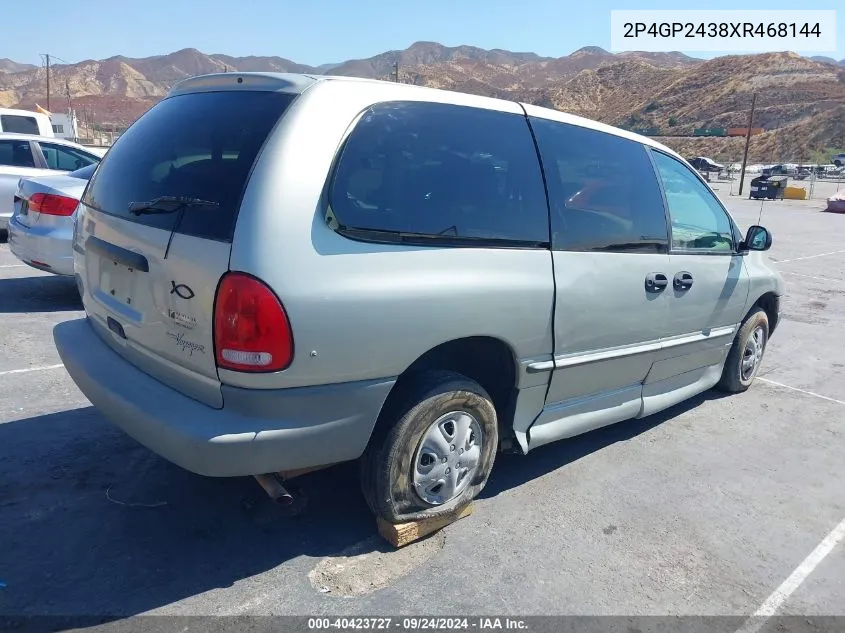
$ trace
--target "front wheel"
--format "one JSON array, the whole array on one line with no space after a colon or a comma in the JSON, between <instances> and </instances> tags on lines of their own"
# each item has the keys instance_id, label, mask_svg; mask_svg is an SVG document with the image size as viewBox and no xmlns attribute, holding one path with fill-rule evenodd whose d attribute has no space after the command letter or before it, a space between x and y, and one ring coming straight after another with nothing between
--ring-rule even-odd
<instances>
[{"instance_id":1,"label":"front wheel","mask_svg":"<svg viewBox=\"0 0 845 633\"><path fill-rule=\"evenodd\" d=\"M727 358L720 381L717 385L718 389L732 393L738 393L746 390L751 386L760 366L768 340L769 332L769 325L768 318L764 310L758 307L747 316L737 334Z\"/></svg>"},{"instance_id":2,"label":"front wheel","mask_svg":"<svg viewBox=\"0 0 845 633\"><path fill-rule=\"evenodd\" d=\"M439 371L423 374L402 385L386 407L361 463L361 483L363 493L372 511L387 522L396 523L433 517L451 512L472 500L483 488L490 474L498 444L498 424L495 408L490 397L480 385L460 374Z\"/></svg>"}]
</instances>

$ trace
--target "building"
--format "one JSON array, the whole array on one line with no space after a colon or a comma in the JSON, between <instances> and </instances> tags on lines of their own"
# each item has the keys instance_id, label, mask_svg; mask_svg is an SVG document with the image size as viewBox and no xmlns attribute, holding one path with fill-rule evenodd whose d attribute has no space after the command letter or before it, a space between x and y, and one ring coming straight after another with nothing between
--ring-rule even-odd
<instances>
[{"instance_id":1,"label":"building","mask_svg":"<svg viewBox=\"0 0 845 633\"><path fill-rule=\"evenodd\" d=\"M79 136L78 121L74 110L70 110L66 113L51 113L50 118L54 134L57 137L70 140L76 140Z\"/></svg>"},{"instance_id":2,"label":"building","mask_svg":"<svg viewBox=\"0 0 845 633\"><path fill-rule=\"evenodd\" d=\"M49 116L54 136L65 139L75 141L79 138L78 120L74 109L69 108L66 113L55 113L49 111L35 103L35 110L40 113Z\"/></svg>"}]
</instances>

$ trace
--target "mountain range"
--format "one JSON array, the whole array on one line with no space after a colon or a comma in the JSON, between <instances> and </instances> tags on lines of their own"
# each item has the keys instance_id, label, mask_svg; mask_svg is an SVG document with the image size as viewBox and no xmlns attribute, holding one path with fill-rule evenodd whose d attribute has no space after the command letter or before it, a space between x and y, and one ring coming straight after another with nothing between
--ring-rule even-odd
<instances>
[{"instance_id":1,"label":"mountain range","mask_svg":"<svg viewBox=\"0 0 845 633\"><path fill-rule=\"evenodd\" d=\"M165 55L142 58L120 56L51 66L51 108L56 111L67 109L68 101L101 126L125 127L163 96L173 84L187 77L204 73L264 71L340 75L396 80L415 84L535 103L625 127L657 127L674 137L662 140L675 148L731 159L737 139L683 139L698 127L741 127L747 124L752 92L758 93L754 125L770 130L752 140L752 160L766 160L763 154L777 153L780 160L807 158L807 153L830 147L845 147L845 61L822 57L806 58L790 52L718 57L707 61L678 53L629 52L614 54L597 47L585 47L561 58L543 57L534 53L461 46L450 47L434 42L417 42L406 49L314 67L280 57L260 56L237 57L205 53L189 48ZM46 69L0 58L0 108L46 106Z\"/></svg>"}]
</instances>

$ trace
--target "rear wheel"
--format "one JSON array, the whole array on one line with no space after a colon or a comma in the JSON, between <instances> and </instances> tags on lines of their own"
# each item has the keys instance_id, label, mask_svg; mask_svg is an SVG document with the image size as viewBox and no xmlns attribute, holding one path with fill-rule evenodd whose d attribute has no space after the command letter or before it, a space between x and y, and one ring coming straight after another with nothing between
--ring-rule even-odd
<instances>
[{"instance_id":1,"label":"rear wheel","mask_svg":"<svg viewBox=\"0 0 845 633\"><path fill-rule=\"evenodd\" d=\"M750 387L759 369L768 340L769 332L768 318L764 310L758 307L749 313L739 330L727 358L720 381L716 387L721 390L732 393L743 392Z\"/></svg>"},{"instance_id":2,"label":"rear wheel","mask_svg":"<svg viewBox=\"0 0 845 633\"><path fill-rule=\"evenodd\" d=\"M493 464L498 444L498 431L495 407L486 391L474 381L454 372L429 372L419 376L402 386L385 409L361 464L362 491L372 511L378 516L392 523L428 518L450 512L472 500L484 487Z\"/></svg>"}]
</instances>

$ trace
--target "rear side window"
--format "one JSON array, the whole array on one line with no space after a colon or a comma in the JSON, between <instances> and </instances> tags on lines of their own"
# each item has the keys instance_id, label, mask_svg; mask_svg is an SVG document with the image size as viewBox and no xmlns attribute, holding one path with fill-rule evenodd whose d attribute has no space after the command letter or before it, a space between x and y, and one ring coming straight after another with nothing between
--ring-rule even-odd
<instances>
[{"instance_id":1,"label":"rear side window","mask_svg":"<svg viewBox=\"0 0 845 633\"><path fill-rule=\"evenodd\" d=\"M87 153L74 148L58 144L42 142L39 145L46 161L48 168L54 170L71 171L79 169L100 161L99 159Z\"/></svg>"},{"instance_id":2,"label":"rear side window","mask_svg":"<svg viewBox=\"0 0 845 633\"><path fill-rule=\"evenodd\" d=\"M295 95L273 92L231 91L187 94L165 99L154 106L123 134L103 159L87 189L83 202L97 210L143 224L190 235L223 241L231 241L237 212L250 171L265 140ZM162 197L190 198L215 203L186 207L168 212L130 213L130 203L150 202Z\"/></svg>"},{"instance_id":3,"label":"rear side window","mask_svg":"<svg viewBox=\"0 0 845 633\"><path fill-rule=\"evenodd\" d=\"M0 126L3 132L12 133L39 135L39 127L36 118L18 115L0 115Z\"/></svg>"},{"instance_id":4,"label":"rear side window","mask_svg":"<svg viewBox=\"0 0 845 633\"><path fill-rule=\"evenodd\" d=\"M35 162L29 141L13 140L15 141L0 141L0 165L20 167L35 167Z\"/></svg>"},{"instance_id":5,"label":"rear side window","mask_svg":"<svg viewBox=\"0 0 845 633\"><path fill-rule=\"evenodd\" d=\"M330 198L332 224L351 237L391 241L450 242L454 243L529 246L548 245L548 214L540 166L525 116L454 105L423 102L389 102L373 106L365 112L346 142L334 174Z\"/></svg>"},{"instance_id":6,"label":"rear side window","mask_svg":"<svg viewBox=\"0 0 845 633\"><path fill-rule=\"evenodd\" d=\"M647 150L639 143L604 132L544 119L532 118L531 123L535 133L547 180L551 210L552 249L568 251L640 252L668 252L668 229L661 191Z\"/></svg>"}]
</instances>

